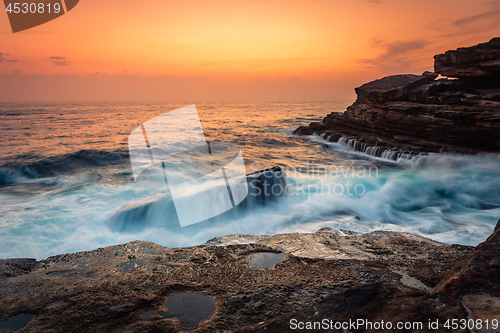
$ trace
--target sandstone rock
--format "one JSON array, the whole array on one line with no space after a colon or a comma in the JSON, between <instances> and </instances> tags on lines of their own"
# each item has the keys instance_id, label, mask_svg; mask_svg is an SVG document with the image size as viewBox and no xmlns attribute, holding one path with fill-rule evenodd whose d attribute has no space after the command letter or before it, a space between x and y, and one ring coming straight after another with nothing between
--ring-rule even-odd
<instances>
[{"instance_id":1,"label":"sandstone rock","mask_svg":"<svg viewBox=\"0 0 500 333\"><path fill-rule=\"evenodd\" d=\"M467 312L467 319L475 321L480 320L484 323L491 323L492 318L497 318L500 311L500 297L486 294L470 294L464 296L461 303ZM475 328L470 331L474 333L485 332L491 332L493 331L490 326L490 330L485 329L485 327Z\"/></svg>"},{"instance_id":2,"label":"sandstone rock","mask_svg":"<svg viewBox=\"0 0 500 333\"><path fill-rule=\"evenodd\" d=\"M462 79L479 78L491 78L493 77L500 78L500 36L485 43L470 47L460 48L448 51L446 53L437 55L434 58L435 62L434 67L434 71L444 76L453 77Z\"/></svg>"},{"instance_id":3,"label":"sandstone rock","mask_svg":"<svg viewBox=\"0 0 500 333\"><path fill-rule=\"evenodd\" d=\"M467 319L489 321L500 313L500 297L498 297L500 290L500 222L499 220L493 233L487 240L476 247L469 260L463 262L457 261L455 267L446 274L442 281L433 289L436 294L458 299L467 312ZM482 330L478 328L473 328L471 332L488 332L494 330L485 330L483 326Z\"/></svg>"},{"instance_id":4,"label":"sandstone rock","mask_svg":"<svg viewBox=\"0 0 500 333\"><path fill-rule=\"evenodd\" d=\"M433 72L427 71L426 71L421 75L429 79L429 81L432 81L436 79L439 75L439 74Z\"/></svg>"},{"instance_id":5,"label":"sandstone rock","mask_svg":"<svg viewBox=\"0 0 500 333\"><path fill-rule=\"evenodd\" d=\"M441 79L414 89L409 93L409 101L417 103L428 104L449 104L446 99L443 98L445 95L451 93L451 95L459 96L463 96L467 88L466 84L458 80L453 80Z\"/></svg>"},{"instance_id":6,"label":"sandstone rock","mask_svg":"<svg viewBox=\"0 0 500 333\"><path fill-rule=\"evenodd\" d=\"M35 259L23 258L18 259L14 259L0 260L0 278L5 277L13 277L30 273L35 266L37 262Z\"/></svg>"},{"instance_id":7,"label":"sandstone rock","mask_svg":"<svg viewBox=\"0 0 500 333\"><path fill-rule=\"evenodd\" d=\"M421 76L409 74L403 75L395 75L382 78L365 84L355 89L356 93L358 97L357 102L368 102L383 103L389 101L403 101L408 100L408 95L410 91L433 80L432 76Z\"/></svg>"},{"instance_id":8,"label":"sandstone rock","mask_svg":"<svg viewBox=\"0 0 500 333\"><path fill-rule=\"evenodd\" d=\"M347 137L354 137L358 141L367 143L363 149L356 149L363 151L370 147L383 146L382 141L385 142L386 149L390 147L398 147L401 151L424 152L441 152L446 151L466 153L475 153L483 151L492 152L500 151L500 102L469 98L467 104L440 104L455 98L463 100L462 95L450 95L434 94L432 89L438 89L434 86L430 86L427 91L413 92L412 99L422 98L427 99L436 98L435 104L427 104L412 102L389 102L378 104L371 104L355 102L342 114L336 113L328 115L323 121L324 127L302 127L297 131L299 135L309 135L315 133L322 135L327 132L338 131Z\"/></svg>"},{"instance_id":9,"label":"sandstone rock","mask_svg":"<svg viewBox=\"0 0 500 333\"><path fill-rule=\"evenodd\" d=\"M447 275L450 275L436 290L442 292L457 294L476 293L480 292L487 293L500 293L500 220L498 223L493 234L487 240L476 247L470 259L464 264L456 268Z\"/></svg>"},{"instance_id":10,"label":"sandstone rock","mask_svg":"<svg viewBox=\"0 0 500 333\"><path fill-rule=\"evenodd\" d=\"M163 317L155 314L168 312L165 305L172 295L183 292L196 292L212 298L216 305L215 314L192 330L196 332L235 331L247 332L274 331L289 331L289 318L315 319L327 317L333 319L364 318L374 320L394 320L407 319L424 320L466 316L466 312L455 300L432 296L426 289L434 287L457 261L467 261L474 249L467 246L447 245L406 233L386 232L361 233L325 228L311 234L289 234L269 236L253 236L233 235L214 239L201 246L174 249L147 242L138 241L85 252L55 256L35 263L35 268L23 275L0 277L0 322L21 314L36 315L22 330L26 332L56 331L60 332L77 331L99 332L129 330L135 332L172 332L185 331L176 318ZM258 270L248 266L251 256L257 252L286 253L285 260L271 269ZM407 283L412 279L418 283Z\"/></svg>"},{"instance_id":11,"label":"sandstone rock","mask_svg":"<svg viewBox=\"0 0 500 333\"><path fill-rule=\"evenodd\" d=\"M333 113L326 116L323 121L300 127L293 133L299 135L308 135L317 134L333 141L340 136L338 142L352 148L375 156L388 158L394 160L401 157L408 158L418 154L432 152L454 152L463 153L500 152L500 81L494 81L498 73L492 63L500 53L500 38L496 38L489 42L470 48L460 49L436 56L437 69L435 73L425 72L421 75L397 75L387 77L367 83L356 89L358 98L343 114ZM456 68L480 66L484 70L484 62L488 62L488 79L475 80L470 77L459 76L461 79L443 79L435 80L437 73L445 74L442 70L444 65Z\"/></svg>"}]
</instances>

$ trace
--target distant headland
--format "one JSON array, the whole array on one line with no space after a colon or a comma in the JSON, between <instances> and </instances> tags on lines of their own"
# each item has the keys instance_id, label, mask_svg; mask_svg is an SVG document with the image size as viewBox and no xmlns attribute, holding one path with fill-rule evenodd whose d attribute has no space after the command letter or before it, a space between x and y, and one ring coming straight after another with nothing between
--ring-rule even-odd
<instances>
[{"instance_id":1,"label":"distant headland","mask_svg":"<svg viewBox=\"0 0 500 333\"><path fill-rule=\"evenodd\" d=\"M476 153L483 152L500 152L500 36L480 45L453 50L434 56L434 72L425 72L421 75L404 74L390 76L364 84L356 89L357 99L344 113L331 113L321 121L297 128L294 133L300 135L308 135L317 134L330 141L340 143L371 155L392 159L409 158L420 153L437 152Z\"/></svg>"}]
</instances>

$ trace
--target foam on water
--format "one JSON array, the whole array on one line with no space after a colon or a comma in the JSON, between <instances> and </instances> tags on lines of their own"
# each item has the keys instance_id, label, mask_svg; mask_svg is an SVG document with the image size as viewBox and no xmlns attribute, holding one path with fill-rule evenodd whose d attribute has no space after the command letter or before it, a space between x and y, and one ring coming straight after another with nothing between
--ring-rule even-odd
<instances>
[{"instance_id":1,"label":"foam on water","mask_svg":"<svg viewBox=\"0 0 500 333\"><path fill-rule=\"evenodd\" d=\"M471 156L446 154L442 155L432 154L394 161L368 155L338 143L332 143L318 137L304 138L290 135L293 129L318 117L307 108L300 109L281 122L275 119L269 124L255 124L256 114L261 115L260 106L244 110L253 117L238 119L221 131L217 112L214 116L205 130L209 136L225 141L233 140L241 146L248 166L254 162L264 166L280 165L286 170L288 165L296 170L305 165L306 172L288 172L287 194L266 203L256 201L242 209L236 209L212 222L181 228L175 225L175 212L167 189L149 189L136 186L121 145L114 150L104 150L108 153L89 149L92 153L70 152L59 157L2 166L0 174L0 252L0 258L29 257L40 259L56 254L81 251L137 240L145 240L171 247L188 246L201 244L211 238L231 234L269 235L286 232L313 232L322 227L334 227L365 232L375 230L407 231L447 243L474 245L485 240L500 217L500 156L495 154ZM341 172L333 173L317 172L311 168L318 165L328 165L336 168L373 167L374 173ZM88 154L107 158L95 165L92 157L85 159ZM319 115L327 113L319 106L315 112ZM242 129L237 127L238 121L243 121ZM228 109L228 114L233 114L235 109ZM311 166L307 161L315 161Z\"/></svg>"},{"instance_id":2,"label":"foam on water","mask_svg":"<svg viewBox=\"0 0 500 333\"><path fill-rule=\"evenodd\" d=\"M169 215L165 212L173 208L166 193L153 193L152 190L139 188L132 183L121 185L88 182L87 176L70 176L58 180L59 185L33 197L28 201L0 193L2 200L8 196L8 203L1 206L1 222L0 237L3 245L0 251L0 257L34 257L40 259L54 254L79 251L141 239L155 242L170 247L187 246L200 244L211 238L229 234L271 234L287 232L311 232L326 226L360 231L383 230L405 231L423 235L442 242L475 245L485 239L491 232L500 215L500 158L496 155L469 156L451 155L430 155L416 159L401 169L380 170L377 177L346 177L314 176L310 175L289 177L290 193L269 205L257 206L215 224L189 228L174 228L170 220L174 214L173 210ZM352 182L351 189L360 183L367 191L361 195L317 190ZM126 203L140 209L140 213L124 210ZM137 215L141 215L147 227L134 225L134 221L141 222ZM120 228L109 228L109 221L122 224Z\"/></svg>"}]
</instances>

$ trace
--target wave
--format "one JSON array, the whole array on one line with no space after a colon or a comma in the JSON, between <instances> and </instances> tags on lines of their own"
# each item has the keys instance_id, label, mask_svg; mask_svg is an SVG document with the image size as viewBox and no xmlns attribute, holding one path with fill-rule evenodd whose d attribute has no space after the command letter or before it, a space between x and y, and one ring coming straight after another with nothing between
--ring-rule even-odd
<instances>
[{"instance_id":1,"label":"wave","mask_svg":"<svg viewBox=\"0 0 500 333\"><path fill-rule=\"evenodd\" d=\"M111 230L115 231L128 233L141 231L148 226L160 226L165 227L171 230L181 230L176 208L171 194L167 188L166 192L151 198L127 204L118 211L109 219L107 223ZM195 228L206 228L218 224L223 224L227 222L236 220L260 207L265 207L274 203L280 197L285 195L284 191L272 190L277 188L282 189L287 186L287 180L286 175L280 167L275 167L254 172L247 175L248 193L245 199L234 208L222 214L191 226L182 228L184 230L189 230ZM199 210L208 212L211 209L203 202L193 202L192 206ZM204 191L203 185L198 187L197 191Z\"/></svg>"},{"instance_id":2,"label":"wave","mask_svg":"<svg viewBox=\"0 0 500 333\"><path fill-rule=\"evenodd\" d=\"M81 150L74 153L59 155L24 164L24 165L9 163L11 164L4 164L0 169L0 186L30 183L37 179L53 177L72 173L84 170L93 170L98 167L103 167L117 165L126 165L129 161L129 157L128 150L107 151L103 150ZM17 160L27 160L27 157L18 157ZM30 156L29 159L35 159Z\"/></svg>"},{"instance_id":3,"label":"wave","mask_svg":"<svg viewBox=\"0 0 500 333\"><path fill-rule=\"evenodd\" d=\"M251 194L241 205L216 219L197 225L200 229L212 227L216 221L226 223L228 234L242 228L248 231L246 224L262 225L259 220L264 218L269 222L260 232L274 233L313 229L319 226L335 226L359 231L382 230L399 230L423 235L441 241L475 245L491 232L491 228L500 217L500 155L490 154L471 155L449 154L431 154L424 156L416 156L409 161L401 160L401 168L382 169L372 177L357 177L353 175L345 177L324 177L317 175L291 175L287 182L291 187L290 196L279 200L257 200ZM162 225L175 229L178 223L169 224L164 221L176 221L175 209L170 196L165 196L129 205L115 214L112 219L116 230L131 232L144 229L148 225ZM359 193L349 194L347 186L350 181L352 193L358 187ZM180 233L188 233L189 229L179 228ZM340 224L338 219L347 219Z\"/></svg>"},{"instance_id":4,"label":"wave","mask_svg":"<svg viewBox=\"0 0 500 333\"><path fill-rule=\"evenodd\" d=\"M448 243L457 242L463 244L475 245L490 233L494 224L500 217L500 156L491 154L475 155L430 154L426 156L419 156L404 162L402 168L384 169L370 177L357 177L353 174L349 176L332 177L317 175L289 175L285 183L279 178L274 179L274 184L289 186L288 195L259 197L250 194L245 201L234 209L214 219L198 224L195 231L191 228L180 228L171 197L168 193L154 198L127 205L113 215L108 224L112 230L129 233L144 230L148 227L164 226L171 232L187 235L192 234L211 234L210 229L217 227L224 234L243 232L256 234L304 231L312 231L323 226L337 227L360 231L383 230L407 231ZM262 185L248 187L262 189Z\"/></svg>"},{"instance_id":5,"label":"wave","mask_svg":"<svg viewBox=\"0 0 500 333\"><path fill-rule=\"evenodd\" d=\"M443 242L476 245L490 235L500 216L500 156L486 154L475 156L434 154L394 164L401 164L400 168L383 168L371 176L359 177L354 174L335 177L317 174L289 173L285 181L291 188L289 195L275 196L250 196L247 206L242 204L213 220L186 227L179 228L171 198L168 193L153 193L150 189L138 188L132 181L119 186L91 183L72 178L71 192L53 190L36 197L36 201L18 202L16 198L8 198L17 205L0 205L3 233L0 237L5 246L0 249L0 257L34 257L41 258L54 254L81 251L140 239L155 242L168 247L181 247L201 244L211 238L231 234L268 235L290 232L313 232L322 227L331 227L364 232L376 230L404 231L425 236ZM348 180L352 183L351 188L359 184L367 190L363 195L351 195L337 191L335 186L346 185ZM323 185L332 191L316 191ZM371 161L376 157L364 157ZM26 230L20 234L19 228Z\"/></svg>"}]
</instances>

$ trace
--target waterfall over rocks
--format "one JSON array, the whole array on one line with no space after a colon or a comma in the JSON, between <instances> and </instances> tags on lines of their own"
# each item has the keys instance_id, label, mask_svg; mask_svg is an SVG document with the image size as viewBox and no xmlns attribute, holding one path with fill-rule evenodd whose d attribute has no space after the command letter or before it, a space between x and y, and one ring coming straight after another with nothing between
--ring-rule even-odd
<instances>
[{"instance_id":1,"label":"waterfall over rocks","mask_svg":"<svg viewBox=\"0 0 500 333\"><path fill-rule=\"evenodd\" d=\"M370 145L355 138L351 138L343 136L336 142L342 145L364 153L371 156L378 157L391 160L396 161L401 158L407 160L411 160L415 156L423 155L426 153L411 152L399 150L398 149L385 146ZM330 136L326 137L329 141Z\"/></svg>"}]
</instances>

